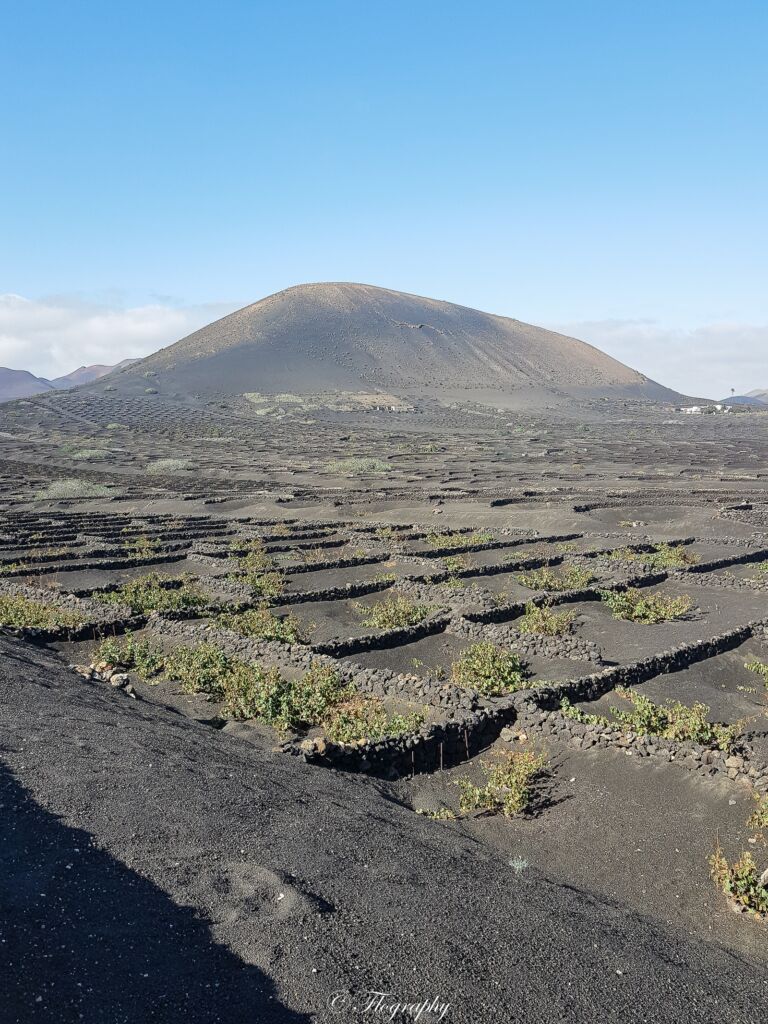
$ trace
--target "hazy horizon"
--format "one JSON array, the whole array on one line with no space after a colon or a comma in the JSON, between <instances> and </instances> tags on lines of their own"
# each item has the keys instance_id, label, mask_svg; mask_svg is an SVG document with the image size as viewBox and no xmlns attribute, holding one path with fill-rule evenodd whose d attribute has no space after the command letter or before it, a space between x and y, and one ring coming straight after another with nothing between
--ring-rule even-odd
<instances>
[{"instance_id":1,"label":"hazy horizon","mask_svg":"<svg viewBox=\"0 0 768 1024\"><path fill-rule=\"evenodd\" d=\"M140 307L109 305L73 297L60 297L34 302L19 296L0 295L0 365L26 371L50 380L84 365L116 363L124 359L145 357L217 319L258 300L207 303L194 306L173 305L156 301ZM586 341L662 384L689 395L713 399L728 397L732 386L738 395L767 385L768 371L763 375L760 329L744 325L708 325L692 330L665 327L650 320L605 320L580 323L540 322L540 326ZM689 364L691 346L703 345L711 351L707 362L692 369ZM742 339L745 347L741 364L734 357L734 346ZM488 308L486 312L506 316L515 315ZM687 382L699 380L702 386L692 388ZM450 296L426 296L451 301Z\"/></svg>"}]
</instances>

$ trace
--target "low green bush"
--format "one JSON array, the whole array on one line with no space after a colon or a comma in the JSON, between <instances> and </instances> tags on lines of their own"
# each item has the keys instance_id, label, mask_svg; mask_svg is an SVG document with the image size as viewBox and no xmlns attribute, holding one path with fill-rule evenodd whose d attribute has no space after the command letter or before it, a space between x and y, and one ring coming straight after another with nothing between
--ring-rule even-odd
<instances>
[{"instance_id":1,"label":"low green bush","mask_svg":"<svg viewBox=\"0 0 768 1024\"><path fill-rule=\"evenodd\" d=\"M486 696L497 696L517 690L525 686L525 670L520 658L515 652L503 649L490 642L483 641L471 645L451 667L451 679L456 685L473 689Z\"/></svg>"},{"instance_id":2,"label":"low green bush","mask_svg":"<svg viewBox=\"0 0 768 1024\"><path fill-rule=\"evenodd\" d=\"M366 626L382 630L388 630L416 625L426 619L432 610L432 606L413 602L401 594L396 594L369 605L356 602L353 606Z\"/></svg>"},{"instance_id":3,"label":"low green bush","mask_svg":"<svg viewBox=\"0 0 768 1024\"><path fill-rule=\"evenodd\" d=\"M231 630L241 635L269 641L274 640L291 644L304 642L299 621L291 614L281 617L274 616L267 608L261 607L247 610L241 613L224 613L217 617L216 622L220 627Z\"/></svg>"},{"instance_id":4,"label":"low green bush","mask_svg":"<svg viewBox=\"0 0 768 1024\"><path fill-rule=\"evenodd\" d=\"M388 463L380 459L371 457L351 457L329 461L326 469L331 473L349 476L382 475L391 471Z\"/></svg>"},{"instance_id":5,"label":"low green bush","mask_svg":"<svg viewBox=\"0 0 768 1024\"><path fill-rule=\"evenodd\" d=\"M157 552L160 547L160 541L154 538L150 538L146 536L140 536L127 541L123 545L126 556L130 558L141 559L145 559L153 557Z\"/></svg>"},{"instance_id":6,"label":"low green bush","mask_svg":"<svg viewBox=\"0 0 768 1024\"><path fill-rule=\"evenodd\" d=\"M695 553L688 551L683 545L671 545L667 543L660 543L652 546L651 551L637 551L626 547L612 551L609 557L614 560L629 562L638 562L652 569L680 568L699 563L699 558Z\"/></svg>"},{"instance_id":7,"label":"low green bush","mask_svg":"<svg viewBox=\"0 0 768 1024\"><path fill-rule=\"evenodd\" d=\"M697 701L691 707L674 700L668 700L664 705L658 704L634 690L622 687L615 692L632 704L632 711L611 708L618 724L624 727L625 731L648 735L657 735L670 740L694 742L717 749L728 750L734 741L737 730L737 726L727 726L720 723L713 723L708 720L710 707Z\"/></svg>"},{"instance_id":8,"label":"low green bush","mask_svg":"<svg viewBox=\"0 0 768 1024\"><path fill-rule=\"evenodd\" d=\"M539 606L530 601L525 607L525 613L515 622L519 633L547 636L558 636L566 634L572 631L575 615L573 611L556 612L548 605Z\"/></svg>"},{"instance_id":9,"label":"low green bush","mask_svg":"<svg viewBox=\"0 0 768 1024\"><path fill-rule=\"evenodd\" d=\"M578 590L589 586L595 579L594 575L585 568L576 565L565 567L559 572L547 567L543 567L517 576L517 581L522 585L533 590L558 591Z\"/></svg>"},{"instance_id":10,"label":"low green bush","mask_svg":"<svg viewBox=\"0 0 768 1024\"><path fill-rule=\"evenodd\" d=\"M94 653L93 659L95 663L104 662L114 667L121 666L136 672L139 677L145 680L155 677L165 668L165 656L161 648L146 638L139 638L129 632L122 637L110 637L101 642Z\"/></svg>"},{"instance_id":11,"label":"low green bush","mask_svg":"<svg viewBox=\"0 0 768 1024\"><path fill-rule=\"evenodd\" d=\"M247 572L244 577L239 578L250 590L253 597L274 598L280 596L285 588L285 579L281 572L276 570L263 572Z\"/></svg>"},{"instance_id":12,"label":"low green bush","mask_svg":"<svg viewBox=\"0 0 768 1024\"><path fill-rule=\"evenodd\" d=\"M112 454L110 450L101 448L88 448L81 449L72 453L71 458L77 461L93 461L111 458Z\"/></svg>"},{"instance_id":13,"label":"low green bush","mask_svg":"<svg viewBox=\"0 0 768 1024\"><path fill-rule=\"evenodd\" d=\"M584 724L606 726L611 725L610 721L607 717L585 712L581 709L573 705L567 697L563 697L560 703L560 710L564 717Z\"/></svg>"},{"instance_id":14,"label":"low green bush","mask_svg":"<svg viewBox=\"0 0 768 1024\"><path fill-rule=\"evenodd\" d=\"M193 694L203 694L214 700L223 699L226 689L227 680L241 663L235 663L222 648L212 643L204 642L192 648L180 646L167 655L164 662L164 674L179 683L182 692Z\"/></svg>"},{"instance_id":15,"label":"low green bush","mask_svg":"<svg viewBox=\"0 0 768 1024\"><path fill-rule=\"evenodd\" d=\"M245 551L236 557L236 563L239 571L245 573L257 573L272 570L275 564L271 556L267 553L264 541L260 538L249 538L243 541L234 540L229 547L232 552Z\"/></svg>"},{"instance_id":16,"label":"low green bush","mask_svg":"<svg viewBox=\"0 0 768 1024\"><path fill-rule=\"evenodd\" d=\"M468 567L468 558L464 555L459 554L457 555L447 556L442 559L442 563L444 567L450 574L454 575L464 570Z\"/></svg>"},{"instance_id":17,"label":"low green bush","mask_svg":"<svg viewBox=\"0 0 768 1024\"><path fill-rule=\"evenodd\" d=\"M599 595L616 619L636 622L643 624L653 624L685 618L694 606L691 600L687 595L676 597L665 595L659 592L645 593L635 588L630 588L621 592L602 590Z\"/></svg>"},{"instance_id":18,"label":"low green bush","mask_svg":"<svg viewBox=\"0 0 768 1024\"><path fill-rule=\"evenodd\" d=\"M760 873L752 852L743 852L733 864L728 861L718 842L714 852L709 858L710 874L717 887L740 908L755 916L768 915L768 869ZM768 828L768 794L754 793L757 807L746 823L748 828L755 830L756 834L750 838L750 842L766 844L764 830Z\"/></svg>"},{"instance_id":19,"label":"low green bush","mask_svg":"<svg viewBox=\"0 0 768 1024\"><path fill-rule=\"evenodd\" d=\"M755 659L744 664L746 669L755 673L759 676L766 687L768 688L768 664Z\"/></svg>"},{"instance_id":20,"label":"low green bush","mask_svg":"<svg viewBox=\"0 0 768 1024\"><path fill-rule=\"evenodd\" d=\"M20 596L8 595L0 595L0 625L21 628L57 629L63 627L74 627L83 623L83 615L58 606Z\"/></svg>"},{"instance_id":21,"label":"low green bush","mask_svg":"<svg viewBox=\"0 0 768 1024\"><path fill-rule=\"evenodd\" d=\"M72 478L53 481L45 488L34 494L35 500L60 500L82 498L92 498L108 496L112 493L107 486Z\"/></svg>"},{"instance_id":22,"label":"low green bush","mask_svg":"<svg viewBox=\"0 0 768 1024\"><path fill-rule=\"evenodd\" d=\"M222 712L235 720L244 720L260 718L280 731L290 728L290 724L282 717L286 696L290 691L290 684L284 679L276 668L267 668L256 665L245 665L240 662L232 661L224 683Z\"/></svg>"},{"instance_id":23,"label":"low green bush","mask_svg":"<svg viewBox=\"0 0 768 1024\"><path fill-rule=\"evenodd\" d=\"M473 547L489 543L495 539L492 532L479 530L468 533L457 531L434 531L427 534L426 541L429 546L436 549L450 548Z\"/></svg>"},{"instance_id":24,"label":"low green bush","mask_svg":"<svg viewBox=\"0 0 768 1024\"><path fill-rule=\"evenodd\" d=\"M757 805L753 813L747 821L747 826L761 833L768 828L768 793L761 794L755 793L755 798Z\"/></svg>"},{"instance_id":25,"label":"low green bush","mask_svg":"<svg viewBox=\"0 0 768 1024\"><path fill-rule=\"evenodd\" d=\"M761 875L751 852L743 852L735 862L729 863L718 843L717 848L710 858L710 874L717 887L738 906L755 916L768 915L768 870Z\"/></svg>"},{"instance_id":26,"label":"low green bush","mask_svg":"<svg viewBox=\"0 0 768 1024\"><path fill-rule=\"evenodd\" d=\"M353 697L356 691L353 684L344 683L338 673L333 667L325 665L313 665L308 672L293 682L289 713L294 727L307 727L324 724L336 708Z\"/></svg>"},{"instance_id":27,"label":"low green bush","mask_svg":"<svg viewBox=\"0 0 768 1024\"><path fill-rule=\"evenodd\" d=\"M485 763L486 783L480 787L465 778L456 782L460 789L460 808L463 813L484 810L511 817L529 809L534 794L536 780L548 769L548 762L545 755L531 751L515 751L504 754L501 760L495 763Z\"/></svg>"},{"instance_id":28,"label":"low green bush","mask_svg":"<svg viewBox=\"0 0 768 1024\"><path fill-rule=\"evenodd\" d=\"M238 675L234 675L225 695L225 711L237 718L260 718L281 733L301 731L314 726L325 724L338 706L352 697L355 691L351 684L344 684L337 672L329 666L316 665L297 680L286 680L275 670L257 670L250 666Z\"/></svg>"},{"instance_id":29,"label":"low green bush","mask_svg":"<svg viewBox=\"0 0 768 1024\"><path fill-rule=\"evenodd\" d=\"M338 706L329 717L325 725L325 733L331 741L344 745L357 744L367 742L376 742L387 737L394 737L415 732L419 729L425 720L425 714L417 710L405 715L388 711L382 701L374 697L355 697Z\"/></svg>"},{"instance_id":30,"label":"low green bush","mask_svg":"<svg viewBox=\"0 0 768 1024\"><path fill-rule=\"evenodd\" d=\"M618 688L617 694L631 703L632 709L628 711L614 707L610 709L615 717L613 721L605 716L587 713L571 704L567 698L561 699L560 710L565 717L586 724L604 727L619 726L623 732L656 736L680 742L693 742L716 749L729 750L738 731L738 727L709 722L710 707L697 701L691 707L671 699L662 705L629 688Z\"/></svg>"},{"instance_id":31,"label":"low green bush","mask_svg":"<svg viewBox=\"0 0 768 1024\"><path fill-rule=\"evenodd\" d=\"M207 695L210 700L222 701L222 713L238 720L259 718L280 732L298 731L325 723L336 707L354 696L355 690L351 684L345 684L331 666L315 665L298 679L286 680L277 669L244 663L227 655L221 647L207 641L192 648L178 648L166 657L164 667L166 677L178 681L183 692Z\"/></svg>"},{"instance_id":32,"label":"low green bush","mask_svg":"<svg viewBox=\"0 0 768 1024\"><path fill-rule=\"evenodd\" d=\"M145 471L148 475L171 475L187 471L195 468L194 464L188 460L173 458L166 458L156 460L148 464Z\"/></svg>"},{"instance_id":33,"label":"low green bush","mask_svg":"<svg viewBox=\"0 0 768 1024\"><path fill-rule=\"evenodd\" d=\"M164 577L157 573L150 573L126 582L113 591L94 594L94 598L104 603L126 605L135 613L140 614L152 611L169 611L203 606L209 602L209 598L198 584L189 577Z\"/></svg>"},{"instance_id":34,"label":"low green bush","mask_svg":"<svg viewBox=\"0 0 768 1024\"><path fill-rule=\"evenodd\" d=\"M11 562L11 563L0 564L0 576L9 575L17 571L26 568L25 563L21 562Z\"/></svg>"}]
</instances>

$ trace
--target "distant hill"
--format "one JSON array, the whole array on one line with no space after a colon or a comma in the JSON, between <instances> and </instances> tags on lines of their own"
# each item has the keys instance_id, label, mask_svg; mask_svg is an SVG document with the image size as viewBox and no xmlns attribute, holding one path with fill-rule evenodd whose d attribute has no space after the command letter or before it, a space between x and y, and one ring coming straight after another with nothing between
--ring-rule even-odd
<instances>
[{"instance_id":1,"label":"distant hill","mask_svg":"<svg viewBox=\"0 0 768 1024\"><path fill-rule=\"evenodd\" d=\"M0 402L30 397L53 390L53 384L26 371L0 367Z\"/></svg>"},{"instance_id":2,"label":"distant hill","mask_svg":"<svg viewBox=\"0 0 768 1024\"><path fill-rule=\"evenodd\" d=\"M682 397L582 341L514 320L445 302L366 285L338 283L301 285L280 292L221 319L143 360L120 375L120 391L132 381L143 390L150 375L160 389L204 395L254 392L307 394L322 391L454 391L458 395L528 393L568 400L568 395L607 396L678 402Z\"/></svg>"},{"instance_id":3,"label":"distant hill","mask_svg":"<svg viewBox=\"0 0 768 1024\"><path fill-rule=\"evenodd\" d=\"M99 379L115 371L132 364L137 360L126 359L115 365L94 364L89 366L82 366L68 374L51 380L51 385L57 389L67 389L89 383Z\"/></svg>"},{"instance_id":4,"label":"distant hill","mask_svg":"<svg viewBox=\"0 0 768 1024\"><path fill-rule=\"evenodd\" d=\"M88 366L82 366L69 374L50 380L35 376L27 371L0 367L0 402L23 398L27 398L55 390L65 390L95 381L112 372L134 364L136 360L127 359L114 366L99 364Z\"/></svg>"},{"instance_id":5,"label":"distant hill","mask_svg":"<svg viewBox=\"0 0 768 1024\"><path fill-rule=\"evenodd\" d=\"M768 407L768 390L764 389L755 389L743 395L729 397L723 400L722 404L741 405L745 405L757 407Z\"/></svg>"}]
</instances>

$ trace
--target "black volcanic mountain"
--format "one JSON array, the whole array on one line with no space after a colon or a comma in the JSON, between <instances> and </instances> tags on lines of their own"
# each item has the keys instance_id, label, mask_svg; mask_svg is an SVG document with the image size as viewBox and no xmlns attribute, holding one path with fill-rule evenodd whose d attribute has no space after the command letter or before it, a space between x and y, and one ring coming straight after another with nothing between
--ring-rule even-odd
<instances>
[{"instance_id":1,"label":"black volcanic mountain","mask_svg":"<svg viewBox=\"0 0 768 1024\"><path fill-rule=\"evenodd\" d=\"M217 321L123 371L116 381L146 383L145 376L157 375L159 384L196 394L291 393L306 394L324 391L419 391L437 389L501 394L541 388L546 393L604 395L674 401L680 397L584 342L517 321L445 302L360 284L330 283L301 285L276 293Z\"/></svg>"},{"instance_id":2,"label":"black volcanic mountain","mask_svg":"<svg viewBox=\"0 0 768 1024\"><path fill-rule=\"evenodd\" d=\"M53 390L53 386L49 381L35 376L27 371L4 367L0 367L0 402L10 401L16 399L27 398Z\"/></svg>"}]
</instances>

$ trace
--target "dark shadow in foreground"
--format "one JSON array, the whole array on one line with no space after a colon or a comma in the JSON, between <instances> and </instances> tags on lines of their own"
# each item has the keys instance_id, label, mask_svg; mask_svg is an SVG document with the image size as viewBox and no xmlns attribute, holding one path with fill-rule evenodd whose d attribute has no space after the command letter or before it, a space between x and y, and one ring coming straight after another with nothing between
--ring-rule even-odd
<instances>
[{"instance_id":1,"label":"dark shadow in foreground","mask_svg":"<svg viewBox=\"0 0 768 1024\"><path fill-rule=\"evenodd\" d=\"M6 769L0 765L0 1020L5 1024L78 1021L87 1024L132 1024L148 1022L183 1024L303 1024L308 1019L280 1005L269 977L213 941L207 924L191 909L177 906L162 890L93 844L89 833L68 827L38 805Z\"/></svg>"}]
</instances>

